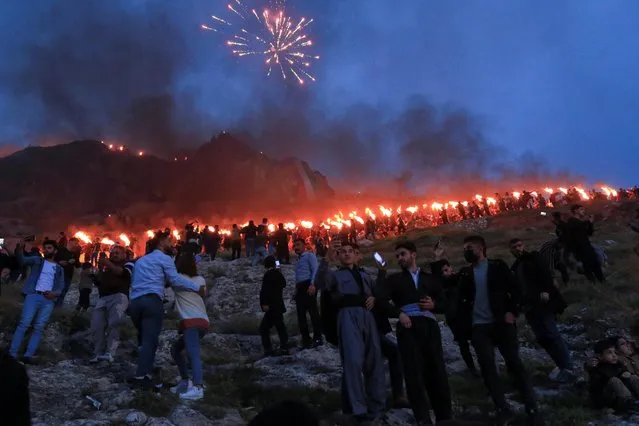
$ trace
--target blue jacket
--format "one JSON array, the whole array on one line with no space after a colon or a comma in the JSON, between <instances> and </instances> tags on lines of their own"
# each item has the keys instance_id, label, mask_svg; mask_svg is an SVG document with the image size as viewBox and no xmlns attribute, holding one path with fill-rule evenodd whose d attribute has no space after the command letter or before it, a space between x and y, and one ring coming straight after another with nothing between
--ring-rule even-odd
<instances>
[{"instance_id":1,"label":"blue jacket","mask_svg":"<svg viewBox=\"0 0 639 426\"><path fill-rule=\"evenodd\" d=\"M23 250L19 249L14 252L18 261L22 266L30 266L31 269L29 274L23 285L22 292L25 296L35 294L36 285L42 270L45 259L39 256L24 256ZM65 286L63 268L59 265L55 264L55 276L52 291L56 293L59 296L62 292Z\"/></svg>"}]
</instances>

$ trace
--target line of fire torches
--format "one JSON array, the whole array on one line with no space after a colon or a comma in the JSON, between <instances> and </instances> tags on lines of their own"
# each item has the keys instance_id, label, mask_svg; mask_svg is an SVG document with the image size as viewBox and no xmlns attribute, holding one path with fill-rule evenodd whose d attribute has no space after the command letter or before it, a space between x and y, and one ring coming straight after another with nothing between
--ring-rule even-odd
<instances>
[{"instance_id":1,"label":"line of fire torches","mask_svg":"<svg viewBox=\"0 0 639 426\"><path fill-rule=\"evenodd\" d=\"M456 209L460 203L465 207L469 206L469 201L449 201L445 203L435 202L430 204L412 205L404 208L400 206L394 209L379 205L378 209L382 217L390 217L394 214L402 214L409 213L413 215L421 210L429 210L433 212L439 212L451 208ZM359 215L357 211L352 211L347 216L340 212L320 223L319 226L327 230L334 228L341 231L344 226L351 228L355 222L361 225L365 224L365 219ZM101 239L100 243L107 246L121 244L127 247L131 245L131 240L127 234L121 233L117 242L107 237ZM291 231L302 228L311 229L316 226L312 221L301 220L296 223L292 222L284 223L284 228ZM497 204L497 199L490 197L485 197L476 193L474 200L492 206ZM86 244L92 244L93 240L88 234L82 231L77 231L74 236ZM564 187L554 188L546 187L543 191L550 195L557 193L568 194L568 189ZM607 186L601 186L601 192L608 197L617 197L617 191ZM591 196L581 187L573 187L583 201L590 200ZM376 220L377 216L372 209L367 207L363 210L365 217ZM180 232L175 228L172 232L173 237L179 241L181 237ZM219 233L223 235L231 235L231 229L220 229ZM145 235L149 238L153 238L155 234L153 230L148 230ZM512 192L512 197L518 200L521 196L521 192ZM268 228L271 233L276 230L275 224L269 224ZM538 192L533 191L529 193L535 198L539 196ZM214 228L210 225L207 230L214 232ZM553 207L552 203L548 202L547 207ZM247 222L239 227L248 226Z\"/></svg>"}]
</instances>

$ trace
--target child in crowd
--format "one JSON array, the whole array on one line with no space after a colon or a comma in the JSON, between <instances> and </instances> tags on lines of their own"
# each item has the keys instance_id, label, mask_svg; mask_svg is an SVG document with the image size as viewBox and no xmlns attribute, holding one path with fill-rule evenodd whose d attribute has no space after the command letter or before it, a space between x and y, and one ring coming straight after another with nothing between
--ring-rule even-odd
<instances>
[{"instance_id":1,"label":"child in crowd","mask_svg":"<svg viewBox=\"0 0 639 426\"><path fill-rule=\"evenodd\" d=\"M180 337L175 343L172 349L172 354L180 373L182 381L170 390L178 394L181 399L188 400L199 400L203 398L204 394L202 362L200 355L200 339L207 333L209 326L209 321L205 304L203 299L206 295L206 283L204 278L198 275L195 257L193 253L186 251L180 254L176 261L177 272L187 277L200 286L200 292L198 293L174 287L175 297L175 308L180 318ZM189 377L189 370L183 354L184 349L187 353L192 371L192 378Z\"/></svg>"},{"instance_id":2,"label":"child in crowd","mask_svg":"<svg viewBox=\"0 0 639 426\"><path fill-rule=\"evenodd\" d=\"M594 348L596 357L586 362L586 369L589 374L590 395L594 406L598 408L607 407L622 411L637 411L639 407L636 402L639 395L639 377L628 371L617 355L616 348L618 339L614 338L600 341L596 343Z\"/></svg>"},{"instance_id":3,"label":"child in crowd","mask_svg":"<svg viewBox=\"0 0 639 426\"><path fill-rule=\"evenodd\" d=\"M627 371L636 376L639 376L639 355L635 343L621 336L613 337L616 345L616 350L619 362L623 364Z\"/></svg>"},{"instance_id":4,"label":"child in crowd","mask_svg":"<svg viewBox=\"0 0 639 426\"><path fill-rule=\"evenodd\" d=\"M94 277L91 263L86 262L82 264L82 269L80 273L79 290L79 299L76 307L76 311L79 312L88 310L90 306L90 296L92 292L94 283Z\"/></svg>"}]
</instances>

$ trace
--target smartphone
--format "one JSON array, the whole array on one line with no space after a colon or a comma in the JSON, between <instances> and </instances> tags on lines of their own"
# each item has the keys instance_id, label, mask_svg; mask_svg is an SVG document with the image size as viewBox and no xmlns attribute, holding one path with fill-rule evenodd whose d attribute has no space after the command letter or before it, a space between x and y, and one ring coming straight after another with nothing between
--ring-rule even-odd
<instances>
[{"instance_id":1,"label":"smartphone","mask_svg":"<svg viewBox=\"0 0 639 426\"><path fill-rule=\"evenodd\" d=\"M377 252L374 253L374 258L377 263L381 266L385 266L386 264L386 263L382 256Z\"/></svg>"},{"instance_id":2,"label":"smartphone","mask_svg":"<svg viewBox=\"0 0 639 426\"><path fill-rule=\"evenodd\" d=\"M539 213L542 215L540 216L547 216L547 214L548 213L544 212Z\"/></svg>"},{"instance_id":3,"label":"smartphone","mask_svg":"<svg viewBox=\"0 0 639 426\"><path fill-rule=\"evenodd\" d=\"M5 240L4 238L0 238L0 247L4 245Z\"/></svg>"},{"instance_id":4,"label":"smartphone","mask_svg":"<svg viewBox=\"0 0 639 426\"><path fill-rule=\"evenodd\" d=\"M276 260L275 264L278 269L280 268L280 261L278 260Z\"/></svg>"}]
</instances>

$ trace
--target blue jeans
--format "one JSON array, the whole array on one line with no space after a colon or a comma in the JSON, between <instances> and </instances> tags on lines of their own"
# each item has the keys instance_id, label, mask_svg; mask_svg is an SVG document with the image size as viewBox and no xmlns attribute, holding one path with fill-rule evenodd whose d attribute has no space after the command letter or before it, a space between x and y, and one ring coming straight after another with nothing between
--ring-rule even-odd
<instances>
[{"instance_id":1,"label":"blue jeans","mask_svg":"<svg viewBox=\"0 0 639 426\"><path fill-rule=\"evenodd\" d=\"M252 262L252 266L255 266L261 261L267 257L267 253L265 247L260 246L262 247L258 247L255 249L255 253Z\"/></svg>"},{"instance_id":2,"label":"blue jeans","mask_svg":"<svg viewBox=\"0 0 639 426\"><path fill-rule=\"evenodd\" d=\"M534 334L539 344L548 354L555 363L560 369L569 369L572 367L569 349L567 344L558 331L555 316L541 309L534 308L526 313L526 319Z\"/></svg>"},{"instance_id":3,"label":"blue jeans","mask_svg":"<svg viewBox=\"0 0 639 426\"><path fill-rule=\"evenodd\" d=\"M246 256L248 257L252 257L255 253L255 239L246 239L245 242Z\"/></svg>"},{"instance_id":4,"label":"blue jeans","mask_svg":"<svg viewBox=\"0 0 639 426\"><path fill-rule=\"evenodd\" d=\"M202 364L200 354L200 340L205 334L201 328L197 327L185 328L181 337L174 343L172 350L172 356L179 370L183 380L189 380L189 372L187 364L182 352L186 349L189 359L193 376L192 382L196 385L203 385L203 375Z\"/></svg>"},{"instance_id":5,"label":"blue jeans","mask_svg":"<svg viewBox=\"0 0 639 426\"><path fill-rule=\"evenodd\" d=\"M33 324L33 331L28 344L24 357L32 357L37 349L42 337L42 333L47 323L54 308L54 301L48 300L42 295L36 294L26 295L20 321L12 340L9 352L12 357L17 358L17 353L21 346L27 329Z\"/></svg>"},{"instance_id":6,"label":"blue jeans","mask_svg":"<svg viewBox=\"0 0 639 426\"><path fill-rule=\"evenodd\" d=\"M141 344L141 349L139 353L138 364L135 376L140 377L151 374L154 364L160 334L162 329L164 314L163 300L155 294L147 294L130 301L129 311L131 318L138 332L139 339Z\"/></svg>"}]
</instances>

